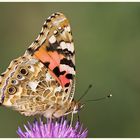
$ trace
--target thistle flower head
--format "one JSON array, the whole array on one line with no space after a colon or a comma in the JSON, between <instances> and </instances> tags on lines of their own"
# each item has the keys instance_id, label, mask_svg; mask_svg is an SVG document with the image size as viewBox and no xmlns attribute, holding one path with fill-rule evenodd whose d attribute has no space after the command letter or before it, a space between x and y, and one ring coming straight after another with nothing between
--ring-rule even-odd
<instances>
[{"instance_id":1,"label":"thistle flower head","mask_svg":"<svg viewBox=\"0 0 140 140\"><path fill-rule=\"evenodd\" d=\"M40 118L39 121L35 120L33 124L29 123L29 121L27 125L24 125L25 131L22 131L20 127L18 128L17 133L21 138L85 138L87 135L87 129L83 129L83 126L78 122L76 122L75 126L71 126L69 122L66 119L62 118L58 121L53 121L49 119L47 119L47 123L44 123Z\"/></svg>"}]
</instances>

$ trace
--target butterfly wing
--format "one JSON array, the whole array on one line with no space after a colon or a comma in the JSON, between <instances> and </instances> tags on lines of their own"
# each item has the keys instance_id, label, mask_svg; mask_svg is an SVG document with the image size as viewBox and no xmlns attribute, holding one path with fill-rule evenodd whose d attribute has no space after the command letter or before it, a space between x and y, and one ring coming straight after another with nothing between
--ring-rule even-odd
<instances>
[{"instance_id":1,"label":"butterfly wing","mask_svg":"<svg viewBox=\"0 0 140 140\"><path fill-rule=\"evenodd\" d=\"M46 117L50 118L54 116L54 117L58 117L62 116L68 112L71 107L72 100L74 95L75 87L75 54L73 42L70 25L66 17L61 13L53 14L46 20L40 33L36 40L31 44L27 50L24 55L12 61L9 66L5 72L1 74L0 79L0 104L6 106L11 107L14 109L27 116L38 114L42 114Z\"/></svg>"},{"instance_id":2,"label":"butterfly wing","mask_svg":"<svg viewBox=\"0 0 140 140\"><path fill-rule=\"evenodd\" d=\"M62 87L67 95L69 95L69 100L72 100L74 95L75 89L75 53L71 29L68 19L61 13L54 13L46 20L39 35L35 41L31 44L25 53L25 55L31 55L36 58L40 60L48 69L48 71L52 77L56 79L57 81Z\"/></svg>"}]
</instances>

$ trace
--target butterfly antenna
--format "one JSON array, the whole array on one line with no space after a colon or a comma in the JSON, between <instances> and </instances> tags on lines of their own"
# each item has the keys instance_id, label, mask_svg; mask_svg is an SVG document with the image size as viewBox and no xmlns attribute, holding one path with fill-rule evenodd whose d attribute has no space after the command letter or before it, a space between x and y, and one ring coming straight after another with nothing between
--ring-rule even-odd
<instances>
[{"instance_id":1,"label":"butterfly antenna","mask_svg":"<svg viewBox=\"0 0 140 140\"><path fill-rule=\"evenodd\" d=\"M104 97L98 98L97 99L85 100L84 102L97 101L98 101L110 98L112 97L112 94L110 94Z\"/></svg>"},{"instance_id":2,"label":"butterfly antenna","mask_svg":"<svg viewBox=\"0 0 140 140\"><path fill-rule=\"evenodd\" d=\"M92 85L90 84L87 89L84 93L78 100L79 101L85 96L92 87Z\"/></svg>"}]
</instances>

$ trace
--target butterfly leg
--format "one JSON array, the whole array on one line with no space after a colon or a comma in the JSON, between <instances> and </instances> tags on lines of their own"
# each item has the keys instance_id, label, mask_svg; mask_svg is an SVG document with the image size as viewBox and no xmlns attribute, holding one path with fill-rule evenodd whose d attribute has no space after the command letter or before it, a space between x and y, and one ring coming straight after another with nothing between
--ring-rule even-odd
<instances>
[{"instance_id":1,"label":"butterfly leg","mask_svg":"<svg viewBox=\"0 0 140 140\"><path fill-rule=\"evenodd\" d=\"M74 113L72 111L71 116L70 126L72 126L74 118Z\"/></svg>"},{"instance_id":2,"label":"butterfly leg","mask_svg":"<svg viewBox=\"0 0 140 140\"><path fill-rule=\"evenodd\" d=\"M72 126L74 118L74 113L72 111L71 116L70 126ZM80 118L79 112L77 112L77 120L79 124L81 123Z\"/></svg>"},{"instance_id":3,"label":"butterfly leg","mask_svg":"<svg viewBox=\"0 0 140 140\"><path fill-rule=\"evenodd\" d=\"M78 112L77 115L77 120L80 124L80 116Z\"/></svg>"}]
</instances>

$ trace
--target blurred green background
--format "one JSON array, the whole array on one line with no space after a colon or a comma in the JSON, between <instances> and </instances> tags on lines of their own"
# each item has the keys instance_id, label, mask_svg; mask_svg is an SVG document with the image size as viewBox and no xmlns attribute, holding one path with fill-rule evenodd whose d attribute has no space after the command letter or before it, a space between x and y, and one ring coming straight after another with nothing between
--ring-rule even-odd
<instances>
[{"instance_id":1,"label":"blurred green background","mask_svg":"<svg viewBox=\"0 0 140 140\"><path fill-rule=\"evenodd\" d=\"M35 39L40 31L45 19L54 12L59 11L64 13L70 21L73 33L75 43L76 55L77 76L77 80L75 96L77 100L83 92L87 88L89 84L93 84L93 87L88 94L83 100L90 99L94 99L106 96L111 89L113 96L111 99L95 102L88 102L85 107L80 113L80 120L89 130L88 137L110 137L140 137L140 58L140 3L0 3L0 72L4 72L11 60L20 56ZM33 117L25 117L10 109L1 107L0 110L0 137L17 137L16 131L18 127L23 125L29 120L33 120Z\"/></svg>"}]
</instances>

